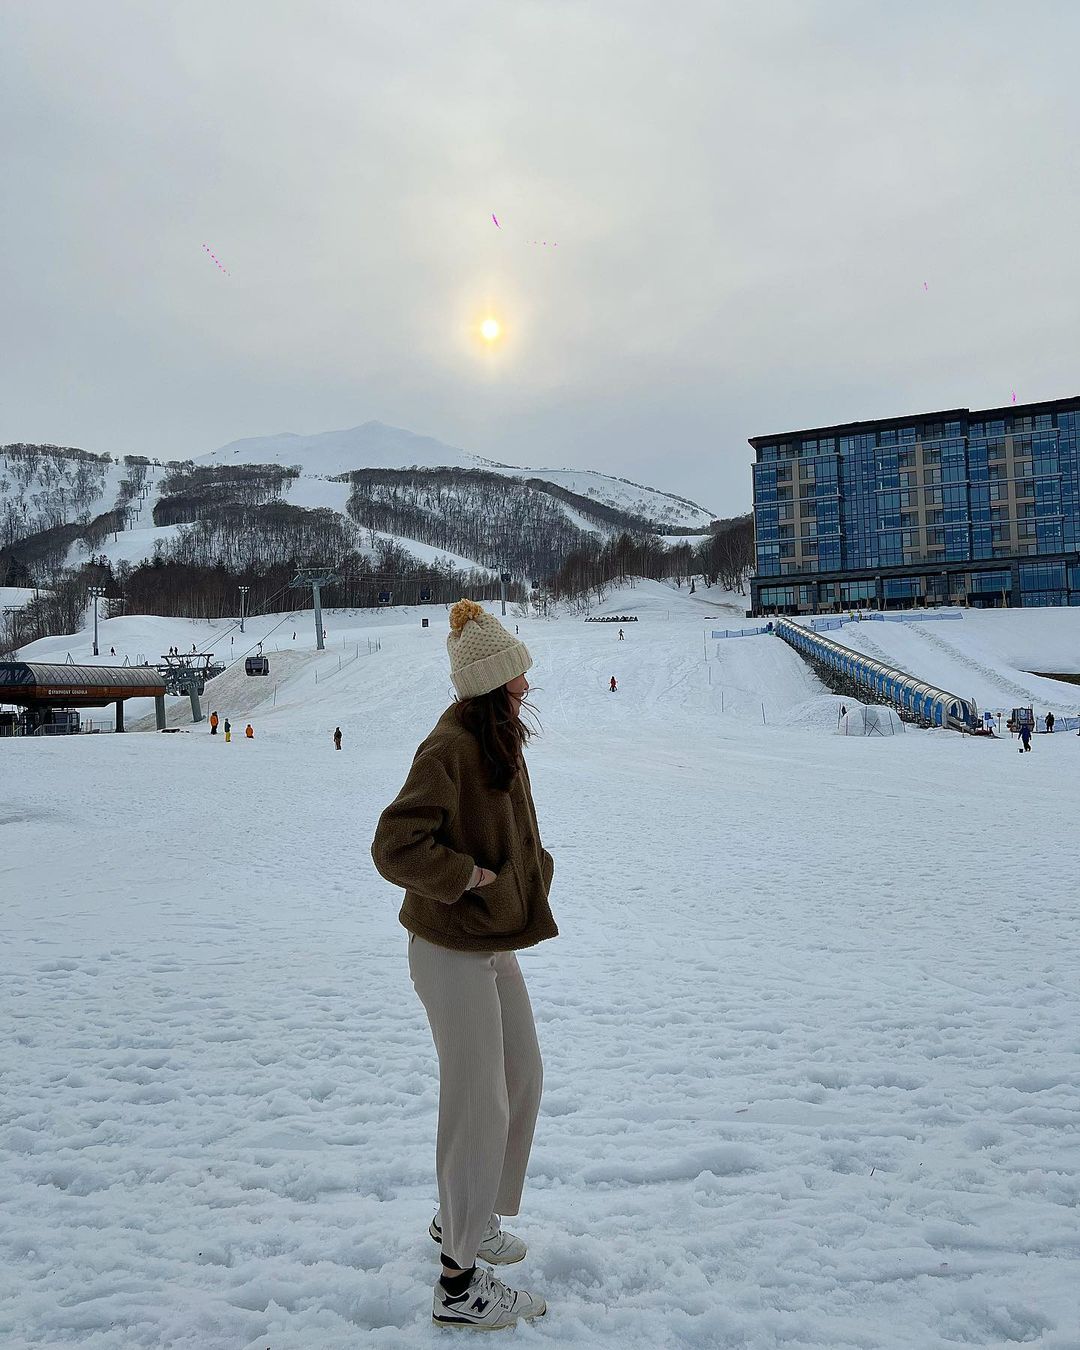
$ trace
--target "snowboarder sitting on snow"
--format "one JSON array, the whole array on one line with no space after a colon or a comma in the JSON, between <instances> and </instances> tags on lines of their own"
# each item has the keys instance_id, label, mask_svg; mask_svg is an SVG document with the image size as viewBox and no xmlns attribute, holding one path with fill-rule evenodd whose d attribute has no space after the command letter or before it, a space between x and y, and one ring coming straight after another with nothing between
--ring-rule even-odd
<instances>
[{"instance_id":1,"label":"snowboarder sitting on snow","mask_svg":"<svg viewBox=\"0 0 1080 1350\"><path fill-rule=\"evenodd\" d=\"M253 727L249 722L245 729L245 737L248 739L254 739L254 732Z\"/></svg>"}]
</instances>

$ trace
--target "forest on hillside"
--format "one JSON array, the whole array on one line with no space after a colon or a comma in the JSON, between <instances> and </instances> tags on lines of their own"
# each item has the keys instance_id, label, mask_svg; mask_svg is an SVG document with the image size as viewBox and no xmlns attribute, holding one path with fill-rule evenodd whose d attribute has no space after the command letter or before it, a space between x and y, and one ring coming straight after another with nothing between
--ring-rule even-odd
<instances>
[{"instance_id":1,"label":"forest on hillside","mask_svg":"<svg viewBox=\"0 0 1080 1350\"><path fill-rule=\"evenodd\" d=\"M0 585L39 587L35 600L6 617L0 645L6 652L44 635L77 630L86 611L88 586L103 588L105 613L155 613L204 618L236 615L241 585L249 589L249 611L306 604L311 593L291 585L301 567L327 567L336 575L322 592L327 607L363 607L496 598L500 586L491 573L510 574L509 599L545 613L553 604L587 611L611 586L636 575L694 585L694 577L740 591L754 563L752 517L713 521L711 532L668 548L651 523L536 477L527 481L482 470L362 470L343 476L351 488L347 513L294 506L281 497L300 468L269 465L170 465L159 483L153 524L184 527L141 565L113 564L96 549L125 526L128 507L146 494L150 460L128 455L118 470L111 460L45 447L7 447L6 471L41 492L60 491L64 496L51 498L54 515L36 519L40 527L0 545ZM450 560L425 564L385 533L476 561L476 569L455 567ZM102 475L113 466L114 507L92 517L85 502L101 498ZM89 556L80 565L70 566L75 544ZM583 528L568 516L566 506L598 532Z\"/></svg>"}]
</instances>

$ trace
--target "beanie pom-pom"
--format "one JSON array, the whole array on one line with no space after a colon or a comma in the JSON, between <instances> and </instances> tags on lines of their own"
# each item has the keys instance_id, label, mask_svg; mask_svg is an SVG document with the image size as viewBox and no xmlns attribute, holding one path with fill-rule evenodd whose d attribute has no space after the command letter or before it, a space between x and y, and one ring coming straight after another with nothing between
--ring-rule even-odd
<instances>
[{"instance_id":1,"label":"beanie pom-pom","mask_svg":"<svg viewBox=\"0 0 1080 1350\"><path fill-rule=\"evenodd\" d=\"M466 623L472 620L478 620L485 612L482 606L476 602L466 599L462 599L451 607L449 614L449 622L452 633L460 635Z\"/></svg>"}]
</instances>

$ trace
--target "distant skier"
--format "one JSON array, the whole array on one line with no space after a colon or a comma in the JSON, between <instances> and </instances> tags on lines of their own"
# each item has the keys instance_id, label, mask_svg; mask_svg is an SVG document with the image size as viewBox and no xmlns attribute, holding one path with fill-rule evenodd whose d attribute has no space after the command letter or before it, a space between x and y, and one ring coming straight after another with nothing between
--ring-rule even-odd
<instances>
[{"instance_id":1,"label":"distant skier","mask_svg":"<svg viewBox=\"0 0 1080 1350\"><path fill-rule=\"evenodd\" d=\"M336 727L333 736L334 745L336 750L340 751L342 742L342 733L340 727Z\"/></svg>"},{"instance_id":2,"label":"distant skier","mask_svg":"<svg viewBox=\"0 0 1080 1350\"><path fill-rule=\"evenodd\" d=\"M215 710L211 715L210 719L210 735L216 735L218 730L219 720L218 714Z\"/></svg>"},{"instance_id":3,"label":"distant skier","mask_svg":"<svg viewBox=\"0 0 1080 1350\"><path fill-rule=\"evenodd\" d=\"M114 647L110 647L110 655L115 657L116 653Z\"/></svg>"},{"instance_id":4,"label":"distant skier","mask_svg":"<svg viewBox=\"0 0 1080 1350\"><path fill-rule=\"evenodd\" d=\"M613 674L610 679L610 692L617 692L617 683L616 678Z\"/></svg>"},{"instance_id":5,"label":"distant skier","mask_svg":"<svg viewBox=\"0 0 1080 1350\"><path fill-rule=\"evenodd\" d=\"M1019 734L1022 742L1021 753L1031 750L1031 739L1032 731L1031 724L1026 721L1021 724Z\"/></svg>"},{"instance_id":6,"label":"distant skier","mask_svg":"<svg viewBox=\"0 0 1080 1350\"><path fill-rule=\"evenodd\" d=\"M622 628L620 628L618 634L618 640L624 640L624 632Z\"/></svg>"},{"instance_id":7,"label":"distant skier","mask_svg":"<svg viewBox=\"0 0 1080 1350\"><path fill-rule=\"evenodd\" d=\"M1055 720L1054 715L1050 710L1046 716L1045 720L1046 730L1049 734L1053 732Z\"/></svg>"},{"instance_id":8,"label":"distant skier","mask_svg":"<svg viewBox=\"0 0 1080 1350\"><path fill-rule=\"evenodd\" d=\"M245 737L250 740L250 739L254 739L254 733L253 726L248 722L245 729Z\"/></svg>"},{"instance_id":9,"label":"distant skier","mask_svg":"<svg viewBox=\"0 0 1080 1350\"><path fill-rule=\"evenodd\" d=\"M295 642L296 638L296 632L295 629L292 635L292 638Z\"/></svg>"},{"instance_id":10,"label":"distant skier","mask_svg":"<svg viewBox=\"0 0 1080 1350\"><path fill-rule=\"evenodd\" d=\"M230 721L226 716L223 725L225 743L231 743L231 725Z\"/></svg>"}]
</instances>

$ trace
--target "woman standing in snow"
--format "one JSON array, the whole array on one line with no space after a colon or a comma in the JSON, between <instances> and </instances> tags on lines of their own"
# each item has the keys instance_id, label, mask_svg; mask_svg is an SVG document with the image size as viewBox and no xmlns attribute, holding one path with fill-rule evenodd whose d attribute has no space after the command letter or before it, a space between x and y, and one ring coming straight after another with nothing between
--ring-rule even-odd
<instances>
[{"instance_id":1,"label":"woman standing in snow","mask_svg":"<svg viewBox=\"0 0 1080 1350\"><path fill-rule=\"evenodd\" d=\"M448 651L457 698L417 750L405 786L379 819L371 852L379 873L407 891L398 919L409 932L409 972L428 1017L441 1069L437 1162L440 1207L428 1231L441 1246L442 1275L434 1291L433 1320L442 1325L495 1329L543 1314L547 1307L539 1296L509 1288L475 1260L505 1265L525 1258L525 1243L501 1229L499 1216L518 1214L542 1087L542 1066L529 997L515 952L558 934L547 900L555 864L541 843L523 750L531 732L519 718L532 660L525 646L477 604L463 599L451 609Z\"/></svg>"}]
</instances>

